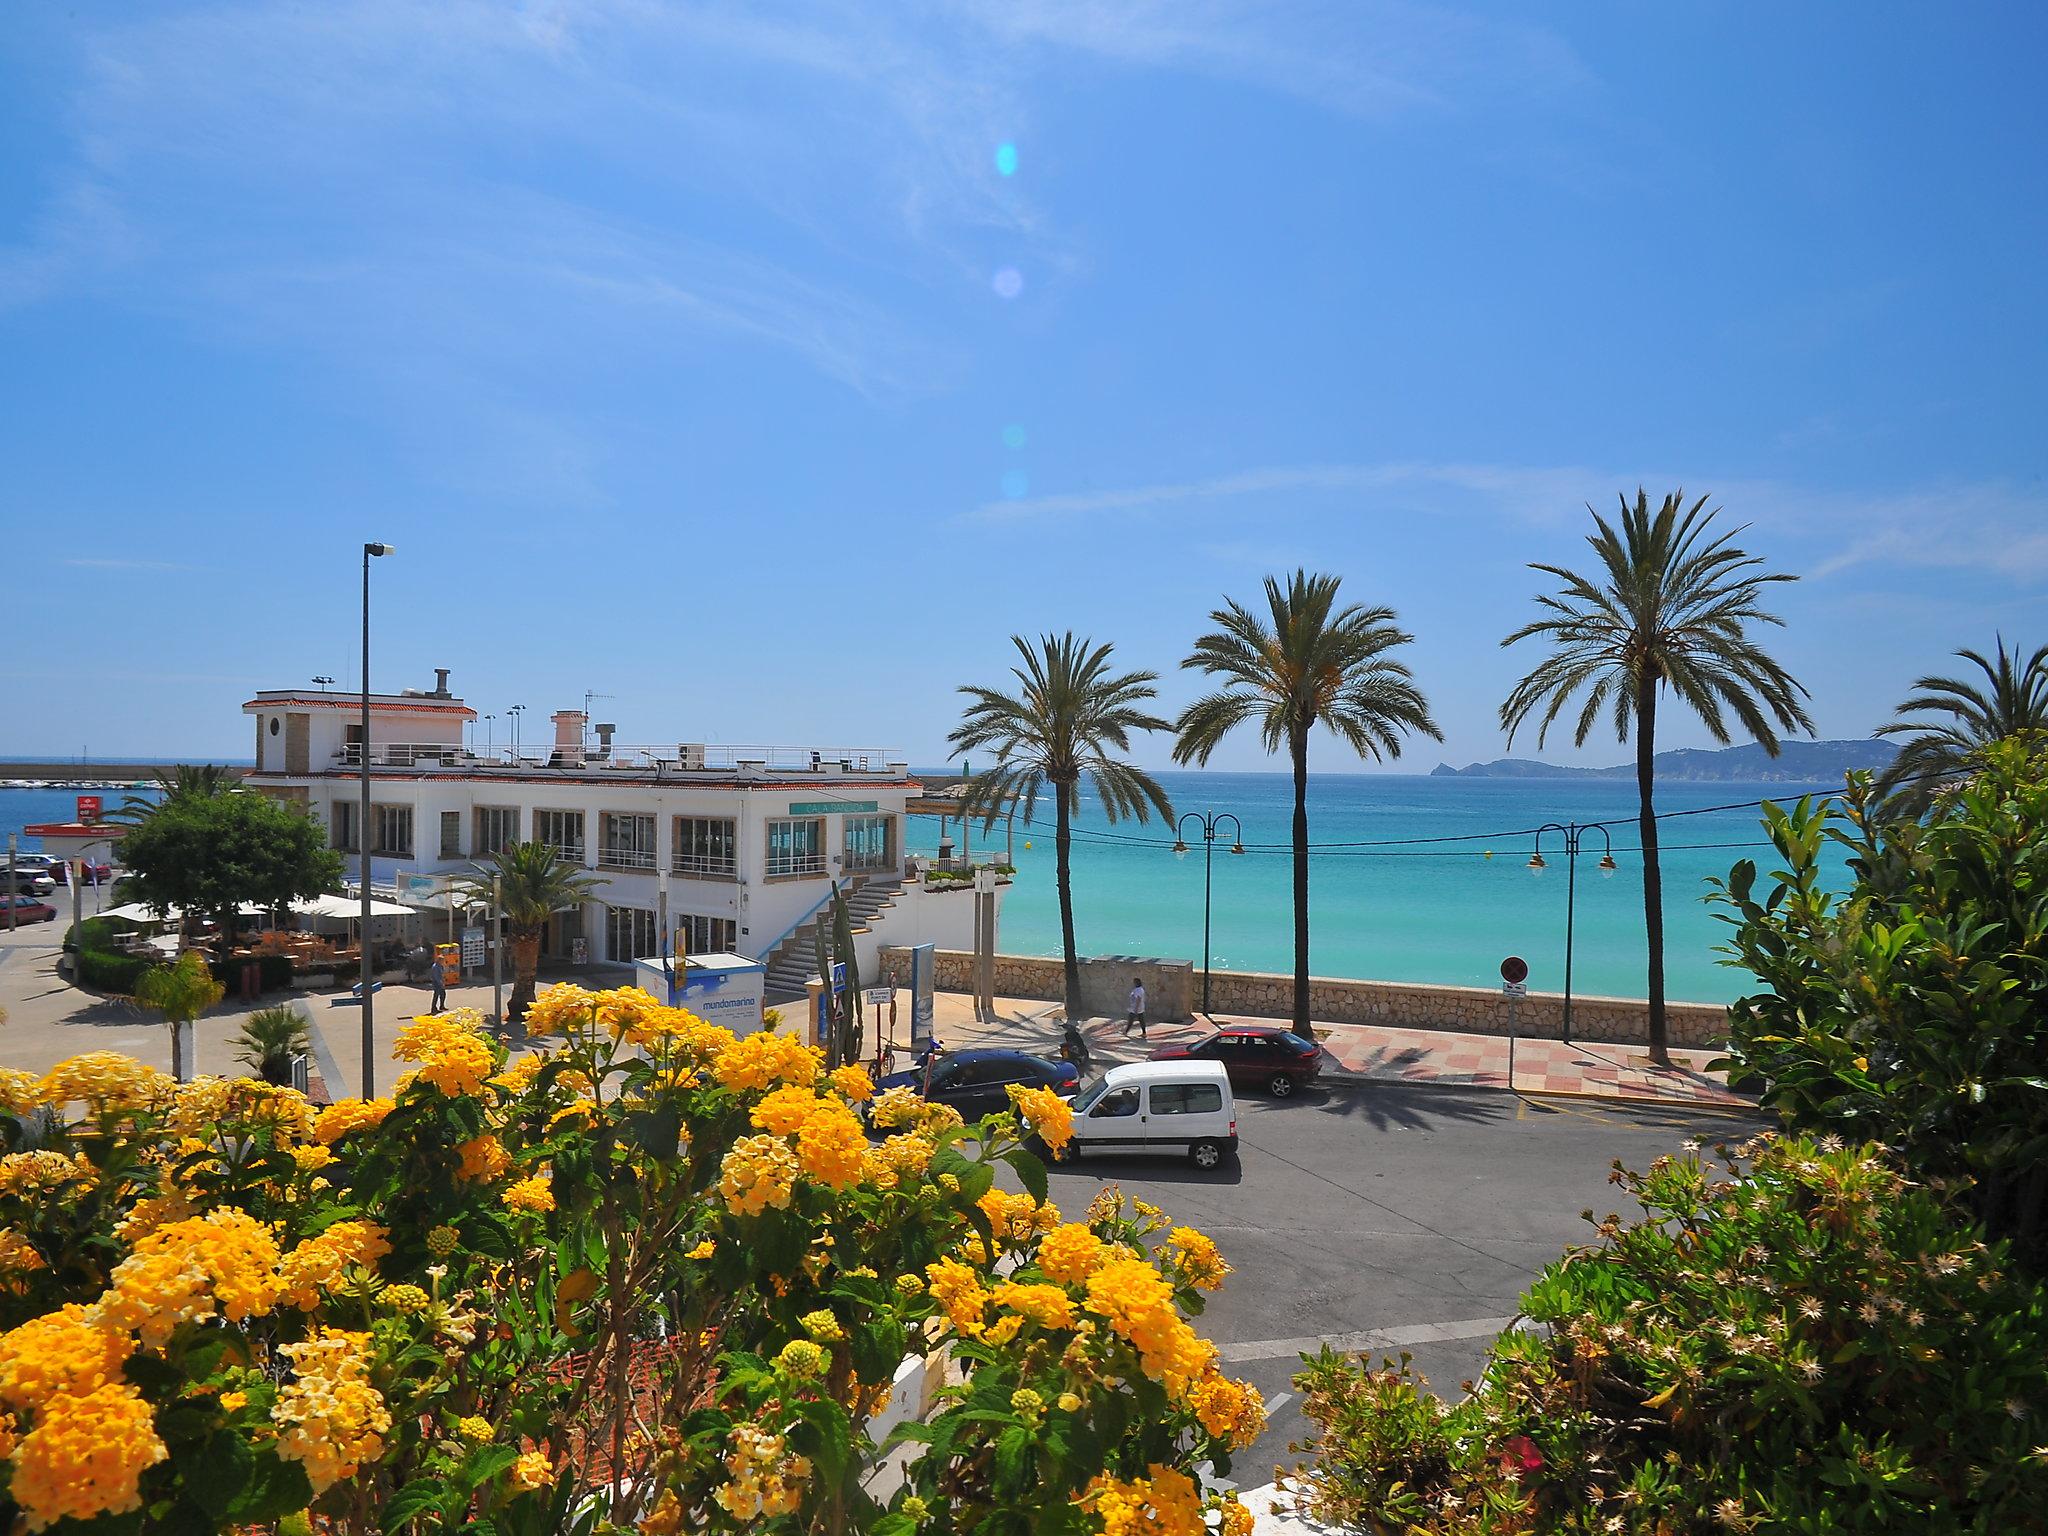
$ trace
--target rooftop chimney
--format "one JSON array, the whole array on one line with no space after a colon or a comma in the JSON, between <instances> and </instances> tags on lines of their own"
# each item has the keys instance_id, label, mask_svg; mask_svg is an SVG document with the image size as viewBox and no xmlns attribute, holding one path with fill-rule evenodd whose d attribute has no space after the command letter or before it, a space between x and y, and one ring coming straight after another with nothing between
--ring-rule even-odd
<instances>
[{"instance_id":1,"label":"rooftop chimney","mask_svg":"<svg viewBox=\"0 0 2048 1536\"><path fill-rule=\"evenodd\" d=\"M452 696L448 684L451 669L444 667L435 667L436 679L435 697L447 698Z\"/></svg>"},{"instance_id":2,"label":"rooftop chimney","mask_svg":"<svg viewBox=\"0 0 2048 1536\"><path fill-rule=\"evenodd\" d=\"M578 710L562 710L554 713L551 718L555 728L555 746L557 750L575 750L580 752L584 742L584 732L588 717L585 712Z\"/></svg>"},{"instance_id":3,"label":"rooftop chimney","mask_svg":"<svg viewBox=\"0 0 2048 1536\"><path fill-rule=\"evenodd\" d=\"M597 723L593 728L599 739L602 753L608 756L611 748L613 736L616 730L616 725L612 723Z\"/></svg>"}]
</instances>

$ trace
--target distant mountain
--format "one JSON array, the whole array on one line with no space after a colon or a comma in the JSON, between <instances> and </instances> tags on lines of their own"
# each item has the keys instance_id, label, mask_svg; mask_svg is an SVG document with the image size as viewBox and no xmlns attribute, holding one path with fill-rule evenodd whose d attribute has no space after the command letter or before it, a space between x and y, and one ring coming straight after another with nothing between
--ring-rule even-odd
<instances>
[{"instance_id":1,"label":"distant mountain","mask_svg":"<svg viewBox=\"0 0 2048 1536\"><path fill-rule=\"evenodd\" d=\"M1654 760L1656 777L1661 780L1833 784L1851 769L1879 769L1890 763L1898 748L1887 740L1785 741L1775 758L1754 742L1716 750L1680 749L1658 753ZM1487 778L1633 778L1634 763L1597 768L1567 766L1520 758L1506 758L1459 768L1441 762L1430 775Z\"/></svg>"}]
</instances>

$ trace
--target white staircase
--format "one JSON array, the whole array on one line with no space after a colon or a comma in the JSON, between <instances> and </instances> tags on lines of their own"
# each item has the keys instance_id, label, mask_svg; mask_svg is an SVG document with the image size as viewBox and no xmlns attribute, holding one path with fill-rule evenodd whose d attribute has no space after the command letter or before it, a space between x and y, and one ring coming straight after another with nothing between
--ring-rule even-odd
<instances>
[{"instance_id":1,"label":"white staircase","mask_svg":"<svg viewBox=\"0 0 2048 1536\"><path fill-rule=\"evenodd\" d=\"M829 952L831 945L832 906L828 901L815 916L798 927L765 958L765 1002L771 1006L803 999L808 982L817 979L815 931L823 924ZM854 935L863 934L893 902L901 889L900 878L892 876L865 879L844 893Z\"/></svg>"}]
</instances>

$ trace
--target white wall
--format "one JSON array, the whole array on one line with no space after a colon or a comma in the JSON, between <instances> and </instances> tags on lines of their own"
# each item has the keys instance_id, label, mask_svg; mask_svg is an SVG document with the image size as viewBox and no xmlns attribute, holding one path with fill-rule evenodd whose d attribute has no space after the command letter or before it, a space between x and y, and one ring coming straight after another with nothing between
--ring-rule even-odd
<instances>
[{"instance_id":1,"label":"white wall","mask_svg":"<svg viewBox=\"0 0 2048 1536\"><path fill-rule=\"evenodd\" d=\"M971 885L933 892L920 883L907 884L864 935L856 939L856 953L863 977L879 975L879 950L884 946L911 946L932 941L942 950L971 950L973 937L974 897ZM1000 953L1001 911L1009 887L999 882L996 892L998 954Z\"/></svg>"}]
</instances>

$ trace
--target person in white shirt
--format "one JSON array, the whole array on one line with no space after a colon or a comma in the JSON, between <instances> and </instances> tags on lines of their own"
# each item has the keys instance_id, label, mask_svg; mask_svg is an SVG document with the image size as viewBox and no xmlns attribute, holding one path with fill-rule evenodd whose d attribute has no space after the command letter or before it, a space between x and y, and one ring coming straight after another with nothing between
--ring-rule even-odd
<instances>
[{"instance_id":1,"label":"person in white shirt","mask_svg":"<svg viewBox=\"0 0 2048 1536\"><path fill-rule=\"evenodd\" d=\"M1129 994L1127 1017L1123 1033L1127 1037L1134 1027L1142 1039L1146 1037L1146 992L1141 978L1135 978Z\"/></svg>"}]
</instances>

